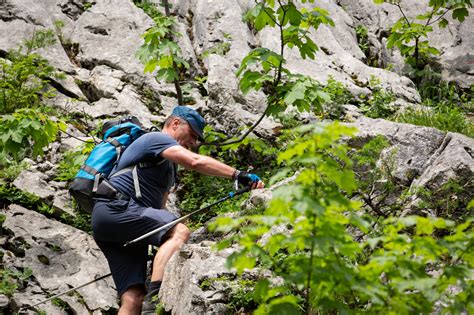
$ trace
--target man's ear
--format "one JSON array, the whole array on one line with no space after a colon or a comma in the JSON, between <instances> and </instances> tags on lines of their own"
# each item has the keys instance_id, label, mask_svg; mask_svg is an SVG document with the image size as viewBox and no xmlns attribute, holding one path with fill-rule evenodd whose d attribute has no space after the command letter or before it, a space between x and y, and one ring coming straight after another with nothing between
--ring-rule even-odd
<instances>
[{"instance_id":1,"label":"man's ear","mask_svg":"<svg viewBox=\"0 0 474 315\"><path fill-rule=\"evenodd\" d=\"M174 118L172 122L172 126L173 130L177 130L179 127L181 122L180 121L178 118Z\"/></svg>"}]
</instances>

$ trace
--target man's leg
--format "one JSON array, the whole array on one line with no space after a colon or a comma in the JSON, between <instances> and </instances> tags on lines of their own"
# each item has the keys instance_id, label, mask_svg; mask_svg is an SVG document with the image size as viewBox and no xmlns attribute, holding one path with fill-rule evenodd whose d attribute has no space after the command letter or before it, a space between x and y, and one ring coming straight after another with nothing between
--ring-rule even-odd
<instances>
[{"instance_id":1,"label":"man's leg","mask_svg":"<svg viewBox=\"0 0 474 315\"><path fill-rule=\"evenodd\" d=\"M164 271L166 264L174 253L189 239L190 233L189 229L182 223L178 223L173 229L168 232L169 237L160 247L154 258L153 267L151 278L151 282L158 281L162 281L163 277Z\"/></svg>"},{"instance_id":2,"label":"man's leg","mask_svg":"<svg viewBox=\"0 0 474 315\"><path fill-rule=\"evenodd\" d=\"M190 231L184 224L179 223L165 235L169 237L160 247L154 258L151 279L143 305L142 314L154 314L158 301L157 297L160 289L166 264L174 253L189 239Z\"/></svg>"},{"instance_id":3,"label":"man's leg","mask_svg":"<svg viewBox=\"0 0 474 315\"><path fill-rule=\"evenodd\" d=\"M120 296L121 304L120 308L117 315L137 315L141 313L142 304L145 293L142 285L137 286L133 286L129 288Z\"/></svg>"}]
</instances>

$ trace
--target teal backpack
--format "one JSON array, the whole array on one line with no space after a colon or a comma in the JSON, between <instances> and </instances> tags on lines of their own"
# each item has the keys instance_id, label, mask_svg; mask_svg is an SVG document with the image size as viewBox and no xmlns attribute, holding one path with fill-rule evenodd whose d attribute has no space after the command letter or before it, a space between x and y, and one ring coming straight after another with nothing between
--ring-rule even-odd
<instances>
[{"instance_id":1,"label":"teal backpack","mask_svg":"<svg viewBox=\"0 0 474 315\"><path fill-rule=\"evenodd\" d=\"M99 134L103 140L96 145L76 175L69 187L69 192L83 211L91 213L94 205L94 197L101 197L111 199L117 198L117 190L106 180L114 167L118 162L122 153L130 144L148 131L143 126L135 116L129 116L119 119L105 122Z\"/></svg>"}]
</instances>

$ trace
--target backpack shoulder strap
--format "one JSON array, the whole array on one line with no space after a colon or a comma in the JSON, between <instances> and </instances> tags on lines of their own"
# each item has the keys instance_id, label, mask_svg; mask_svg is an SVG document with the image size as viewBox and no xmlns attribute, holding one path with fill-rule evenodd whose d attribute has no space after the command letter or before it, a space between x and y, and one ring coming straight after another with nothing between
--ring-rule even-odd
<instances>
[{"instance_id":1,"label":"backpack shoulder strap","mask_svg":"<svg viewBox=\"0 0 474 315\"><path fill-rule=\"evenodd\" d=\"M138 168L146 168L158 166L162 164L167 160L163 159L157 163L155 162L143 162L133 165L131 165L120 170L113 174L110 178L132 171L132 176L135 190L136 198L140 200L142 196L137 172Z\"/></svg>"}]
</instances>

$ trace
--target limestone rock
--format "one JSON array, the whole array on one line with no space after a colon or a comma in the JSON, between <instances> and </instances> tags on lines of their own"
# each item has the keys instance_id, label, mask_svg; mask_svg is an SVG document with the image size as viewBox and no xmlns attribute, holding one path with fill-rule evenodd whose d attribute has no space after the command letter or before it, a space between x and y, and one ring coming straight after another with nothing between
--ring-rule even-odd
<instances>
[{"instance_id":1,"label":"limestone rock","mask_svg":"<svg viewBox=\"0 0 474 315\"><path fill-rule=\"evenodd\" d=\"M436 151L431 155L429 162L430 167L426 168L412 184L413 187L423 186L431 190L435 190L439 188L450 179L460 179L464 182L472 181L474 177L474 139L455 133L447 133L443 139L443 141Z\"/></svg>"},{"instance_id":2,"label":"limestone rock","mask_svg":"<svg viewBox=\"0 0 474 315\"><path fill-rule=\"evenodd\" d=\"M48 180L47 176L39 172L28 170L21 172L20 174L13 183L14 186L19 189L27 192L37 196L44 200L46 203L51 203L54 197L55 190L47 184Z\"/></svg>"},{"instance_id":3,"label":"limestone rock","mask_svg":"<svg viewBox=\"0 0 474 315\"><path fill-rule=\"evenodd\" d=\"M458 181L462 185L472 186L472 179L474 175L474 139L459 134L442 132L437 129L385 121L380 119L361 118L352 124L360 130L357 136L352 142L353 145L359 146L377 135L383 135L388 138L391 146L383 154L384 158L391 160L393 164L393 174L395 178L413 191L420 186L433 191L439 188L450 180Z\"/></svg>"},{"instance_id":4,"label":"limestone rock","mask_svg":"<svg viewBox=\"0 0 474 315\"><path fill-rule=\"evenodd\" d=\"M52 206L58 217L64 213L75 217L75 215L68 192L67 191L66 183L54 182L49 180L50 177L41 171L45 171L48 173L49 167L55 166L48 162L47 161L46 163L35 165L31 168L20 173L13 183L14 186L20 190L39 197L45 203ZM52 171L52 175L56 176L56 171Z\"/></svg>"},{"instance_id":5,"label":"limestone rock","mask_svg":"<svg viewBox=\"0 0 474 315\"><path fill-rule=\"evenodd\" d=\"M440 29L436 23L433 27L433 30L428 37L430 44L436 48L441 52L440 56L436 58L441 66L443 79L448 81L455 80L462 88L467 88L474 83L474 79L473 75L474 71L473 54L474 33L472 27L474 9L469 8L469 15L463 23L452 20L450 12L446 17L451 23L444 29ZM382 47L386 47L385 41L391 26L402 16L397 7L387 4L375 5L372 0L339 0L338 2L354 19L359 24L366 26L370 32L380 39ZM411 20L416 16L425 12L428 10L427 2L414 0L405 0L400 2L408 18ZM402 70L404 62L398 53L392 54L383 48L380 56L384 61L384 65L394 64L396 68Z\"/></svg>"},{"instance_id":6,"label":"limestone rock","mask_svg":"<svg viewBox=\"0 0 474 315\"><path fill-rule=\"evenodd\" d=\"M5 313L9 303L9 301L8 297L2 294L0 294L0 312L4 314Z\"/></svg>"},{"instance_id":7,"label":"limestone rock","mask_svg":"<svg viewBox=\"0 0 474 315\"><path fill-rule=\"evenodd\" d=\"M85 283L99 276L109 273L107 262L91 236L86 233L61 223L46 218L42 215L16 205L11 205L8 209L1 211L7 217L2 227L8 231L11 236L8 242L21 241L23 248L23 253L14 257L15 265L31 269L33 273L33 278L29 280L29 290L34 290L16 294L15 299L18 307L32 305L46 297L44 293L56 294ZM97 310L105 311L117 309L114 287L110 277L78 290L74 297L67 297L63 299L76 313L80 314L84 312L84 305L91 312ZM33 284L37 285L36 290Z\"/></svg>"},{"instance_id":8,"label":"limestone rock","mask_svg":"<svg viewBox=\"0 0 474 315\"><path fill-rule=\"evenodd\" d=\"M235 271L229 271L225 266L226 259L231 253L233 249L216 252L211 249L214 242L205 241L198 244L192 244L186 245L177 253L173 255L166 268L164 278L160 292L160 301L165 305L165 309L177 315L194 314L226 314L233 311L227 305L231 299L233 293L238 285L233 281L238 279ZM243 272L242 279L257 279L258 272L254 270Z\"/></svg>"}]
</instances>

